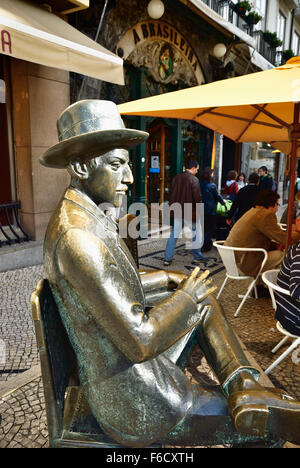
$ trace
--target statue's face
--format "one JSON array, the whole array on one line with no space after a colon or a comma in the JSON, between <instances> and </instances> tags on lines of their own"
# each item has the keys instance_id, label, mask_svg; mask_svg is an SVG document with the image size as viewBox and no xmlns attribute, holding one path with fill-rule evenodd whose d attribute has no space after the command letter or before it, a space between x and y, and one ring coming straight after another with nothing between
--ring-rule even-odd
<instances>
[{"instance_id":1,"label":"statue's face","mask_svg":"<svg viewBox=\"0 0 300 468\"><path fill-rule=\"evenodd\" d=\"M128 185L133 183L133 176L129 164L129 158L128 151L123 149L115 149L102 156L98 157L93 160L89 170L89 176L85 183L85 186L87 193L98 206L101 203L109 203L116 207L120 206L122 202L122 198L125 194L128 188Z\"/></svg>"}]
</instances>

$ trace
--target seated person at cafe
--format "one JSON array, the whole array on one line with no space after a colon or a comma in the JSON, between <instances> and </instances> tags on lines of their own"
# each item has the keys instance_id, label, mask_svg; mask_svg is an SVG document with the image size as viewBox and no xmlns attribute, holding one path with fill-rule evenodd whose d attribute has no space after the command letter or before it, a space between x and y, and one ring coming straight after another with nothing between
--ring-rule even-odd
<instances>
[{"instance_id":1,"label":"seated person at cafe","mask_svg":"<svg viewBox=\"0 0 300 468\"><path fill-rule=\"evenodd\" d=\"M280 287L287 290L291 295L286 295L277 291L274 291L275 295L276 305L277 307L275 316L276 318L286 330L295 335L300 336L300 243L291 246L288 251L281 265L281 268L277 278L277 282ZM300 209L298 208L296 220L296 225L300 231Z\"/></svg>"},{"instance_id":2,"label":"seated person at cafe","mask_svg":"<svg viewBox=\"0 0 300 468\"><path fill-rule=\"evenodd\" d=\"M263 269L265 271L278 268L282 261L284 256L282 249L285 244L286 238L286 232L280 228L276 215L278 208L279 195L271 189L259 191L253 207L248 211L235 223L228 236L225 242L225 246L249 248L262 248L268 251L268 257ZM236 254L238 268L243 274L253 277L257 275L263 259L263 255L258 252L252 253L243 253ZM294 226L291 237L291 243L294 244L300 241L300 234Z\"/></svg>"}]
</instances>

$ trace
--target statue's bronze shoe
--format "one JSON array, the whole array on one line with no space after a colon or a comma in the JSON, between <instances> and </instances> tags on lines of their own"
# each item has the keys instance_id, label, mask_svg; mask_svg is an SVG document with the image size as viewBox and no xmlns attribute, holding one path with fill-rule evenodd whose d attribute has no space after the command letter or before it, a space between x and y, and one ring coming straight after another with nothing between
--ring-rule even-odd
<instances>
[{"instance_id":1,"label":"statue's bronze shoe","mask_svg":"<svg viewBox=\"0 0 300 468\"><path fill-rule=\"evenodd\" d=\"M228 407L236 428L240 433L261 437L272 435L283 438L291 442L298 444L300 443L300 403L281 390L275 389L266 389L264 390L245 390L231 394L228 401Z\"/></svg>"}]
</instances>

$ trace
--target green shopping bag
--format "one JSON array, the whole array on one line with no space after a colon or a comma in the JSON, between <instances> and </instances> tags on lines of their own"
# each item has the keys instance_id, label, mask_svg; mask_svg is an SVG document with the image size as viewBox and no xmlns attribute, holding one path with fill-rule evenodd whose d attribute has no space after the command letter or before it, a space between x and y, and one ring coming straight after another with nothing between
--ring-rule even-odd
<instances>
[{"instance_id":1,"label":"green shopping bag","mask_svg":"<svg viewBox=\"0 0 300 468\"><path fill-rule=\"evenodd\" d=\"M217 214L225 217L227 213L227 211L229 211L231 207L233 202L230 200L224 200L226 207L219 202L217 203L217 207L216 212Z\"/></svg>"}]
</instances>

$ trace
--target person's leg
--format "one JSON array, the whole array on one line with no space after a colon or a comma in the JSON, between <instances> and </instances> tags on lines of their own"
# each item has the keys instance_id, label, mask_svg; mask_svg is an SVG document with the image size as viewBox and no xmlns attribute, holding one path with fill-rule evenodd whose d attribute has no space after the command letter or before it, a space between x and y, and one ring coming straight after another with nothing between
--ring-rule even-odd
<instances>
[{"instance_id":1,"label":"person's leg","mask_svg":"<svg viewBox=\"0 0 300 468\"><path fill-rule=\"evenodd\" d=\"M204 240L202 248L201 247L202 252L204 252L210 250L210 241L211 243L210 227L209 216L206 212L204 215Z\"/></svg>"},{"instance_id":2,"label":"person's leg","mask_svg":"<svg viewBox=\"0 0 300 468\"><path fill-rule=\"evenodd\" d=\"M262 271L262 272L267 271L273 269L277 269L281 264L283 260L284 256L284 252L280 250L276 250L272 251L269 251L268 254L267 260Z\"/></svg>"},{"instance_id":3,"label":"person's leg","mask_svg":"<svg viewBox=\"0 0 300 468\"><path fill-rule=\"evenodd\" d=\"M192 249L193 256L194 260L192 261L203 261L203 255L201 251L201 249Z\"/></svg>"},{"instance_id":4,"label":"person's leg","mask_svg":"<svg viewBox=\"0 0 300 468\"><path fill-rule=\"evenodd\" d=\"M174 222L171 231L171 233L166 245L165 253L164 257L165 261L170 262L173 258L174 252L179 236L182 229L182 220L176 219L175 217Z\"/></svg>"},{"instance_id":5,"label":"person's leg","mask_svg":"<svg viewBox=\"0 0 300 468\"><path fill-rule=\"evenodd\" d=\"M262 273L269 270L276 269L280 268L280 266L284 258L284 252L279 250L275 250L273 251L269 251L268 253L267 260L263 268ZM266 285L262 279L262 278L261 274L257 281L256 285L257 287L258 297L270 297L267 286Z\"/></svg>"},{"instance_id":6,"label":"person's leg","mask_svg":"<svg viewBox=\"0 0 300 468\"><path fill-rule=\"evenodd\" d=\"M192 244L192 250L193 256L195 261L203 260L203 255L201 251L201 247L203 242L202 231L201 224L202 223L198 222L196 223L192 223L192 231L193 235Z\"/></svg>"},{"instance_id":7,"label":"person's leg","mask_svg":"<svg viewBox=\"0 0 300 468\"><path fill-rule=\"evenodd\" d=\"M206 252L211 250L213 242L212 239L215 238L216 230L216 215L206 214L204 216L204 243L202 247L202 252Z\"/></svg>"}]
</instances>

